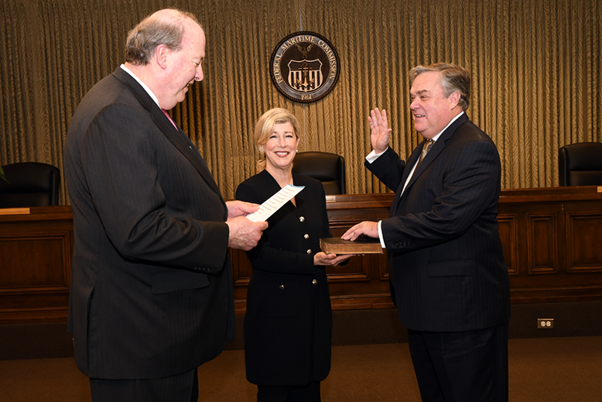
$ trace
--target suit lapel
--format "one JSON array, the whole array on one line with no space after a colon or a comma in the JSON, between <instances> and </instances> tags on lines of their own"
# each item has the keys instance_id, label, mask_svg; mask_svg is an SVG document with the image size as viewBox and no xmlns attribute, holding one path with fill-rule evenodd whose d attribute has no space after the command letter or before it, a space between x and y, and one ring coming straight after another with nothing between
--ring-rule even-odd
<instances>
[{"instance_id":1,"label":"suit lapel","mask_svg":"<svg viewBox=\"0 0 602 402\"><path fill-rule=\"evenodd\" d=\"M217 193L222 195L207 165L195 146L181 129L175 127L155 103L156 107L151 110L153 120L159 127L163 133L172 143L193 165L205 180L213 189Z\"/></svg>"},{"instance_id":2,"label":"suit lapel","mask_svg":"<svg viewBox=\"0 0 602 402\"><path fill-rule=\"evenodd\" d=\"M203 178L214 191L221 196L221 192L215 181L204 160L194 145L182 130L176 128L155 102L139 84L135 79L122 69L118 67L113 74L121 82L130 89L140 102L151 114L152 119L162 132L168 139L192 164Z\"/></svg>"},{"instance_id":3,"label":"suit lapel","mask_svg":"<svg viewBox=\"0 0 602 402\"><path fill-rule=\"evenodd\" d=\"M395 196L390 209L390 213L389 217L393 217L395 215L398 204L401 198L402 192L405 184L408 178L411 169L417 161L421 152L422 147L417 147L410 156L407 161L406 166L404 170L400 184L396 190ZM422 144L424 147L424 142Z\"/></svg>"},{"instance_id":4,"label":"suit lapel","mask_svg":"<svg viewBox=\"0 0 602 402\"><path fill-rule=\"evenodd\" d=\"M464 114L451 124L440 136L427 154L427 155L413 173L406 187L404 194L411 190L412 185L417 180L430 164L434 162L437 156L442 152L445 147L445 143L450 139L458 128L469 120L465 112ZM408 173L404 172L400 187L397 189L395 198L390 211L390 217L395 215L401 201L402 197L401 193L408 176L411 169L406 169ZM408 160L407 166L414 166L418 159L427 140L424 140L419 147L416 148Z\"/></svg>"}]
</instances>

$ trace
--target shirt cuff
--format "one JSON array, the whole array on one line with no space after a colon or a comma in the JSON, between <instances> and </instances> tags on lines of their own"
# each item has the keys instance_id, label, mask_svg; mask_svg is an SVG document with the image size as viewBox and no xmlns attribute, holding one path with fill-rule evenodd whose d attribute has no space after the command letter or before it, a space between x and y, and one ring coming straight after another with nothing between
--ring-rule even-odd
<instances>
[{"instance_id":1,"label":"shirt cuff","mask_svg":"<svg viewBox=\"0 0 602 402\"><path fill-rule=\"evenodd\" d=\"M376 154L375 150L372 150L372 152L364 158L371 164L376 160L383 154L388 150L388 146L387 149L381 153Z\"/></svg>"},{"instance_id":2,"label":"shirt cuff","mask_svg":"<svg viewBox=\"0 0 602 402\"><path fill-rule=\"evenodd\" d=\"M386 248L385 245L384 239L382 233L381 224L382 226L382 220L378 222L378 233L380 241L382 248Z\"/></svg>"}]
</instances>

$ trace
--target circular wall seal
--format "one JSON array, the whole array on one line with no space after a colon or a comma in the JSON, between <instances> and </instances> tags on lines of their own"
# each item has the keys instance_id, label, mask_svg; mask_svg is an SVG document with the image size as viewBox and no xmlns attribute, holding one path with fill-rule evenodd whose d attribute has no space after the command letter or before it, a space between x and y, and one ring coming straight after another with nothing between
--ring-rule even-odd
<instances>
[{"instance_id":1,"label":"circular wall seal","mask_svg":"<svg viewBox=\"0 0 602 402\"><path fill-rule=\"evenodd\" d=\"M305 103L313 102L323 98L333 89L338 80L339 74L339 59L336 51L330 42L325 38L315 33L307 31L302 31L287 35L277 46L272 53L270 67L271 77L277 89L285 96L294 101Z\"/></svg>"}]
</instances>

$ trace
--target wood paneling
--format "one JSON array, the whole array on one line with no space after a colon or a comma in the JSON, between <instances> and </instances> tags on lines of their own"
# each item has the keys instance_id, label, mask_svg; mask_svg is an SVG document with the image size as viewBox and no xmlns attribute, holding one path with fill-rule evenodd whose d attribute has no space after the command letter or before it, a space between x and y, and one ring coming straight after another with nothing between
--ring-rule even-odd
<instances>
[{"instance_id":1,"label":"wood paneling","mask_svg":"<svg viewBox=\"0 0 602 402\"><path fill-rule=\"evenodd\" d=\"M73 236L71 207L38 207L28 209L26 214L18 214L0 215L0 322L23 322L64 320L67 314L68 304Z\"/></svg>"},{"instance_id":2,"label":"wood paneling","mask_svg":"<svg viewBox=\"0 0 602 402\"><path fill-rule=\"evenodd\" d=\"M602 215L595 211L585 212L566 212L567 223L566 238L567 250L567 268L569 272L581 273L592 272L602 272Z\"/></svg>"},{"instance_id":3,"label":"wood paneling","mask_svg":"<svg viewBox=\"0 0 602 402\"><path fill-rule=\"evenodd\" d=\"M528 244L527 250L529 251L528 270L529 274L548 273L556 273L558 268L558 263L556 243L556 214L527 214Z\"/></svg>"},{"instance_id":4,"label":"wood paneling","mask_svg":"<svg viewBox=\"0 0 602 402\"><path fill-rule=\"evenodd\" d=\"M519 275L518 264L518 246L517 242L519 241L518 230L518 214L514 213L512 214L498 214L498 229L503 245L504 257L507 263L509 275Z\"/></svg>"},{"instance_id":5,"label":"wood paneling","mask_svg":"<svg viewBox=\"0 0 602 402\"><path fill-rule=\"evenodd\" d=\"M602 300L602 252L598 239L602 233L602 187L570 187L505 190L501 193L499 205L499 217L513 215L517 222L517 241L513 243L511 237L504 234L505 230L500 230L505 255L510 269L515 262L507 260L509 255L517 257L517 273L510 271L511 294L513 303L590 300Z\"/></svg>"},{"instance_id":6,"label":"wood paneling","mask_svg":"<svg viewBox=\"0 0 602 402\"><path fill-rule=\"evenodd\" d=\"M503 190L500 198L498 219L499 229L510 276L512 303L590 300L602 300L602 190L597 187L566 187L531 189ZM31 208L29 214L2 215L0 211L0 323L15 322L58 321L65 320L67 315L71 257L73 240L71 207ZM392 308L388 282L387 259L386 253L382 255L368 255L352 258L347 265L327 268L333 310ZM340 195L327 197L327 207L333 235L339 236L349 227L364 220L378 220L387 218L393 194ZM237 313L244 313L246 306L246 291L252 269L244 252L231 250L234 286L235 306Z\"/></svg>"}]
</instances>

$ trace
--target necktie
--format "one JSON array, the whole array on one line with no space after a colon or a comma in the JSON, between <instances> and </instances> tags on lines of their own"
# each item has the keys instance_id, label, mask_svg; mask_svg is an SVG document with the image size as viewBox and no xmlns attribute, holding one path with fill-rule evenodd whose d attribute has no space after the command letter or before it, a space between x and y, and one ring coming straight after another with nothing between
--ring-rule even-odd
<instances>
[{"instance_id":1,"label":"necktie","mask_svg":"<svg viewBox=\"0 0 602 402\"><path fill-rule=\"evenodd\" d=\"M177 126L173 120L171 118L166 110L162 109L161 109L166 116L170 121L174 127L175 127L177 131L178 130Z\"/></svg>"},{"instance_id":2,"label":"necktie","mask_svg":"<svg viewBox=\"0 0 602 402\"><path fill-rule=\"evenodd\" d=\"M429 151L432 147L435 141L431 139L430 138L424 146L419 159L416 165L417 168L418 166L426 156Z\"/></svg>"}]
</instances>

